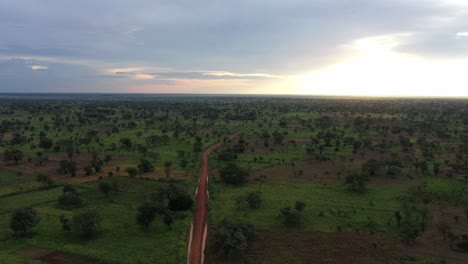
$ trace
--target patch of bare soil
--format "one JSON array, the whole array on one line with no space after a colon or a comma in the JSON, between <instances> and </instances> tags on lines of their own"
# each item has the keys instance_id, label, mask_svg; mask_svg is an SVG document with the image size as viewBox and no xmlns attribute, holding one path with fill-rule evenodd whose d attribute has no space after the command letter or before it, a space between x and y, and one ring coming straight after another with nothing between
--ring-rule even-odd
<instances>
[{"instance_id":1,"label":"patch of bare soil","mask_svg":"<svg viewBox=\"0 0 468 264\"><path fill-rule=\"evenodd\" d=\"M425 230L419 238L411 245L399 244L399 250L403 253L413 256L417 256L422 258L433 259L437 261L445 260L447 263L454 264L464 264L468 263L468 253L462 253L454 251L450 247L450 241L447 235L445 240L443 234L437 227L441 221L448 223L451 231L455 234L468 234L468 220L465 216L464 209L462 206L457 207L449 204L436 204L431 206L429 210L431 213L431 217L427 223ZM454 219L458 216L458 220Z\"/></svg>"},{"instance_id":2,"label":"patch of bare soil","mask_svg":"<svg viewBox=\"0 0 468 264\"><path fill-rule=\"evenodd\" d=\"M258 234L255 240L242 258L237 258L233 257L228 259L212 253L213 248L209 249L206 259L206 263L269 263L306 263L327 264L336 263L361 264L368 264L391 263L398 254L397 247L397 243L393 240L377 234L372 235L344 232L336 233L332 233L289 231L281 232L263 232Z\"/></svg>"},{"instance_id":3,"label":"patch of bare soil","mask_svg":"<svg viewBox=\"0 0 468 264\"><path fill-rule=\"evenodd\" d=\"M90 260L84 257L68 254L46 249L31 247L23 249L14 252L13 254L24 258L30 260L38 260L46 263L53 264L98 264L98 262Z\"/></svg>"}]
</instances>

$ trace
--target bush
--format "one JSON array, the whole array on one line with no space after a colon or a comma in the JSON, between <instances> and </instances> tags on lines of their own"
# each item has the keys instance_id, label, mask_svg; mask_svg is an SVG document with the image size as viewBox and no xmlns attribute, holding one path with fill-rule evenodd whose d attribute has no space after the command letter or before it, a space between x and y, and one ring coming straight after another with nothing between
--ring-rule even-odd
<instances>
[{"instance_id":1,"label":"bush","mask_svg":"<svg viewBox=\"0 0 468 264\"><path fill-rule=\"evenodd\" d=\"M20 232L25 233L31 229L39 223L40 219L38 213L32 208L28 207L28 208L17 209L12 213L10 221L10 227L15 233L19 233Z\"/></svg>"},{"instance_id":2,"label":"bush","mask_svg":"<svg viewBox=\"0 0 468 264\"><path fill-rule=\"evenodd\" d=\"M223 181L228 184L236 185L240 185L246 182L247 178L249 175L247 171L236 164L235 163L231 163L226 166L220 170L220 174Z\"/></svg>"},{"instance_id":3,"label":"bush","mask_svg":"<svg viewBox=\"0 0 468 264\"><path fill-rule=\"evenodd\" d=\"M73 216L72 223L72 227L73 231L83 237L88 238L95 236L99 232L101 221L101 217L97 211L93 210L87 210L77 214Z\"/></svg>"}]
</instances>

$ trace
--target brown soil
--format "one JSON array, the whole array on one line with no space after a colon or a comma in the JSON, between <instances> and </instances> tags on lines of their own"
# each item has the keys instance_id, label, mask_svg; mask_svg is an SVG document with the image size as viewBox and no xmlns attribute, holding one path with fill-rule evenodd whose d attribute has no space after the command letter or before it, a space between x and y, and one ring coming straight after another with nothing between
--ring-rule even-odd
<instances>
[{"instance_id":1,"label":"brown soil","mask_svg":"<svg viewBox=\"0 0 468 264\"><path fill-rule=\"evenodd\" d=\"M311 263L324 264L347 263L351 264L386 263L392 263L393 258L398 255L397 244L394 240L376 234L372 235L343 232L341 233L332 233L288 231L282 232L265 232L259 233L248 250L242 258L231 258L227 259L213 254L213 248L210 248L206 259L208 263Z\"/></svg>"},{"instance_id":2,"label":"brown soil","mask_svg":"<svg viewBox=\"0 0 468 264\"><path fill-rule=\"evenodd\" d=\"M70 175L61 175L57 174L56 170L59 166L60 160L67 159L65 155L50 155L48 160L42 165L35 165L36 162L34 158L31 162L24 161L17 165L0 165L0 170L3 171L16 173L20 173L27 176L35 177L36 175L41 173L46 175L50 175L54 180L72 183L83 183L97 180L100 178L104 178L108 176L108 172L113 172L116 176L116 166L120 166L120 171L117 175L124 176L129 176L124 170L129 167L134 167L137 165L123 163L129 158L125 156L114 155L112 160L108 164L103 166L101 172L91 175L86 175L82 168L88 164L91 159L91 154L82 154L73 156L73 159L77 164L78 169L75 177L71 177ZM155 168L154 172L144 174L143 177L154 179L165 177L164 168ZM180 179L186 179L192 176L184 171L176 170L171 170L171 176Z\"/></svg>"},{"instance_id":3,"label":"brown soil","mask_svg":"<svg viewBox=\"0 0 468 264\"><path fill-rule=\"evenodd\" d=\"M20 256L26 259L33 260L38 260L46 263L53 264L98 264L98 262L90 260L84 257L68 254L46 249L31 247L22 249L13 253L15 255Z\"/></svg>"},{"instance_id":4,"label":"brown soil","mask_svg":"<svg viewBox=\"0 0 468 264\"><path fill-rule=\"evenodd\" d=\"M468 220L464 215L464 207L460 206L458 207L447 204L434 204L428 208L431 213L431 217L427 223L425 231L422 234L412 245L400 245L399 250L407 255L416 256L423 258L433 259L437 261L444 260L448 263L453 264L463 264L468 263L468 254L454 251L450 248L450 242L448 238L444 239L443 234L438 230L437 225L441 220L449 224L452 232L456 234L468 234ZM458 224L455 222L454 217L459 216Z\"/></svg>"}]
</instances>

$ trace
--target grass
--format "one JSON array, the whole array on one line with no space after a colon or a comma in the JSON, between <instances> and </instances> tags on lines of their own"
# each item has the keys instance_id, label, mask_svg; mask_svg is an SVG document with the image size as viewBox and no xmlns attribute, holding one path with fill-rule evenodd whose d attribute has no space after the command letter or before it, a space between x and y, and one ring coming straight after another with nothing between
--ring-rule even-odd
<instances>
[{"instance_id":1,"label":"grass","mask_svg":"<svg viewBox=\"0 0 468 264\"><path fill-rule=\"evenodd\" d=\"M32 192L0 199L1 205L8 205L8 209L2 207L3 213L0 214L0 230L8 230L8 223L10 214L6 212L16 208L27 206L34 206L38 211L41 217L41 221L33 230L33 236L21 238L13 238L10 233L4 235L0 243L0 260L4 259L9 260L14 258L7 254L22 248L31 246L45 248L83 256L100 261L113 264L128 263L186 263L187 235L190 225L191 213L177 213L175 221L170 231L163 223L162 216L158 216L151 227L147 230L143 230L135 223L136 208L151 192L160 182L153 181L115 177L121 186L125 185L127 192L112 193L110 197L106 197L98 191L97 182L80 185L79 192L88 205L84 208L72 211L61 210L56 207L56 200L61 192L60 188L37 192ZM72 233L68 233L63 231L58 217L63 214L70 218L76 213L87 208L93 208L100 212L103 220L100 234L95 239L85 240ZM5 240L5 236L10 238Z\"/></svg>"},{"instance_id":2,"label":"grass","mask_svg":"<svg viewBox=\"0 0 468 264\"><path fill-rule=\"evenodd\" d=\"M20 174L14 173L10 173L6 172L4 173L0 173L0 197L6 196L15 193L21 192L25 192L39 188L42 185L36 181L33 177L28 177Z\"/></svg>"},{"instance_id":3,"label":"grass","mask_svg":"<svg viewBox=\"0 0 468 264\"><path fill-rule=\"evenodd\" d=\"M350 193L341 186L326 186L315 184L293 183L268 183L263 185L260 190L259 185L247 184L241 187L234 187L221 184L216 184L215 196L212 200L210 216L211 223L217 223L226 218L238 218L248 221L258 228L272 230L284 228L280 214L280 208L294 205L296 201L302 201L306 203L306 207L304 211L304 229L331 232L340 227L344 230L365 229L372 229L385 232L387 221L393 217L393 212L399 208L398 197L405 193L406 188L389 187L383 188L371 187L366 194L361 194ZM254 210L245 208L241 210L237 209L234 200L239 196L248 192L261 190L263 203L260 209ZM368 216L374 223L370 227ZM324 217L318 216L323 211Z\"/></svg>"}]
</instances>

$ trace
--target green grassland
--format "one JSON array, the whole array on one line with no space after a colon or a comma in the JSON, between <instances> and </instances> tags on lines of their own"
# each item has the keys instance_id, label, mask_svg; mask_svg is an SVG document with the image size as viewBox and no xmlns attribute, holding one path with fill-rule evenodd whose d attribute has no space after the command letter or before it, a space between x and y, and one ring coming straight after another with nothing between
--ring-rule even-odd
<instances>
[{"instance_id":1,"label":"green grassland","mask_svg":"<svg viewBox=\"0 0 468 264\"><path fill-rule=\"evenodd\" d=\"M353 231L357 229L362 230L387 231L387 223L392 219L394 211L398 210L399 206L398 198L404 194L407 189L394 187L372 187L364 194L349 193L343 186L326 186L315 184L280 182L259 185L255 184L247 184L241 187L234 187L221 184L217 185L214 200L211 204L213 225L225 218L237 218L248 221L258 228L266 230L284 229L279 209L289 206L293 207L296 201L306 202L306 207L303 212L303 229L330 232L335 232L339 226L342 230ZM239 210L235 203L237 197L253 191L261 191L262 203L260 209L250 209L246 207Z\"/></svg>"},{"instance_id":2,"label":"green grassland","mask_svg":"<svg viewBox=\"0 0 468 264\"><path fill-rule=\"evenodd\" d=\"M142 230L135 222L136 208L151 192L160 183L155 181L132 179L115 177L119 184L126 187L127 192L114 192L107 198L98 190L97 182L79 185L78 190L87 205L83 208L71 211L61 210L56 207L57 198L61 193L61 188L56 188L45 191L35 191L0 199L2 205L0 215L0 237L4 237L0 243L2 249L0 253L5 259L7 254L22 248L31 246L57 250L63 252L81 255L107 263L153 263L157 259L159 263L185 263L187 243L186 235L190 226L191 213L178 213L174 224L170 230L162 222L161 216L158 216L153 225L147 230ZM85 240L72 233L63 232L59 219L59 215L71 216L76 213L89 208L96 209L101 215L103 220L100 233L95 239ZM34 234L30 237L4 239L11 234L8 227L10 211L16 208L26 207L31 206L37 209L41 217L39 225L33 229Z\"/></svg>"}]
</instances>

